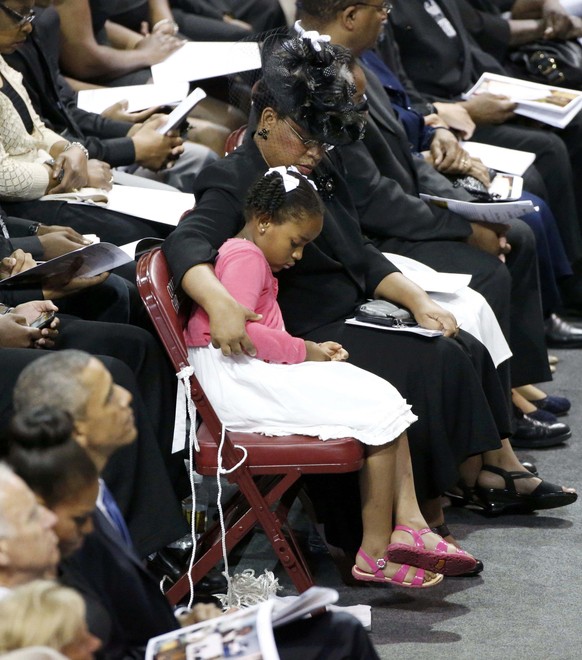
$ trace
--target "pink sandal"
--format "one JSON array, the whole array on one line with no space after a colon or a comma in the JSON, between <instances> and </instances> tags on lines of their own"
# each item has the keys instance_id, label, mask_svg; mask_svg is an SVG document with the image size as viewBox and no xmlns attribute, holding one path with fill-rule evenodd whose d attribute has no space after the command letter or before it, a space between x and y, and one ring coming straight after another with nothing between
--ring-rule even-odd
<instances>
[{"instance_id":1,"label":"pink sandal","mask_svg":"<svg viewBox=\"0 0 582 660\"><path fill-rule=\"evenodd\" d=\"M440 583L443 579L442 575L436 574L433 579L425 581L425 570L422 568L418 568L411 582L404 582L405 578L411 565L403 564L401 567L391 578L384 575L382 570L386 565L388 560L387 556L377 559L372 558L360 548L357 554L360 557L367 563L373 572L369 573L361 570L356 564L352 569L352 575L356 580L386 583L392 583L398 586L413 588L425 588L434 586Z\"/></svg>"},{"instance_id":2,"label":"pink sandal","mask_svg":"<svg viewBox=\"0 0 582 660\"><path fill-rule=\"evenodd\" d=\"M451 553L447 551L450 544L441 539L434 550L427 549L422 536L433 531L427 527L417 531L407 526L397 525L394 531L404 531L410 534L414 541L415 545L409 545L402 543L391 543L387 549L387 558L392 562L413 565L434 572L452 576L466 573L474 569L476 565L476 559L463 550L456 548L455 552Z\"/></svg>"}]
</instances>

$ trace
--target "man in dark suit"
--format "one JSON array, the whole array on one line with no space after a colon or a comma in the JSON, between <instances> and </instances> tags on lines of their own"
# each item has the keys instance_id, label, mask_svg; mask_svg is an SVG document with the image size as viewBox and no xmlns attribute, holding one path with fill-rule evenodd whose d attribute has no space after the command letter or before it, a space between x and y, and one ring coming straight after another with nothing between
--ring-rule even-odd
<instances>
[{"instance_id":1,"label":"man in dark suit","mask_svg":"<svg viewBox=\"0 0 582 660\"><path fill-rule=\"evenodd\" d=\"M468 112L477 126L474 137L478 141L536 153L536 165L547 191L545 198L555 214L570 261L574 264L582 259L582 239L579 232L570 232L569 221L577 211L578 225L582 227L582 191L575 183L582 176L582 118L580 114L564 129L558 132L545 128L535 127L514 121L515 103L505 97L485 93L463 102L462 97L485 71L507 75L506 71L498 61L479 47L466 30L457 4L452 0L435 0L425 3L417 0L396 3L390 17L390 23L399 48L399 53L406 73L424 100L435 106L440 116L454 127L452 115L460 107Z\"/></svg>"},{"instance_id":2,"label":"man in dark suit","mask_svg":"<svg viewBox=\"0 0 582 660\"><path fill-rule=\"evenodd\" d=\"M493 308L514 352L512 363L514 385L549 379L533 241L530 230L518 221L510 231L508 239L514 249L507 258L512 278L505 266L488 251L498 252L500 248L494 232L441 209L434 211L418 198L420 192L433 193L464 199L472 199L469 195L457 189L422 158L412 156L407 136L390 105L390 101L379 80L366 68L368 101L370 115L364 142L341 148L344 165L352 194L357 203L363 230L384 250L405 254L440 270L466 272L473 274L471 286L484 295ZM374 44L387 15L381 6L345 6L337 1L323 5L311 0L303 0L300 13L302 29L314 29L331 36L332 41L348 48L357 56ZM516 322L510 327L510 313ZM510 286L512 291L510 309Z\"/></svg>"}]
</instances>

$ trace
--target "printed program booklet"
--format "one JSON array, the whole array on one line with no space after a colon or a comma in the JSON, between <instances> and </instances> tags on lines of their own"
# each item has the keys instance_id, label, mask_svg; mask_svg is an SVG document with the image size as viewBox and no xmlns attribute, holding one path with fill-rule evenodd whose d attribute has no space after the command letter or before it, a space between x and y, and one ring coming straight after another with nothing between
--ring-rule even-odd
<instances>
[{"instance_id":1,"label":"printed program booklet","mask_svg":"<svg viewBox=\"0 0 582 660\"><path fill-rule=\"evenodd\" d=\"M286 599L272 598L257 605L173 631L151 639L147 646L145 660L200 660L235 657L241 660L279 660L273 633L273 628L304 617L314 611L325 607L337 601L339 593L332 589L313 586L290 602Z\"/></svg>"},{"instance_id":2,"label":"printed program booklet","mask_svg":"<svg viewBox=\"0 0 582 660\"><path fill-rule=\"evenodd\" d=\"M474 86L464 94L464 98L468 99L475 95L487 92L508 97L517 104L516 114L531 118L558 128L565 128L582 108L582 92L575 90L552 86L486 72L482 75Z\"/></svg>"},{"instance_id":3,"label":"printed program booklet","mask_svg":"<svg viewBox=\"0 0 582 660\"><path fill-rule=\"evenodd\" d=\"M487 203L462 201L421 193L420 196L426 203L445 208L462 216L471 221L508 225L508 221L514 218L519 218L526 214L537 210L531 200L522 200L506 202L493 202Z\"/></svg>"},{"instance_id":4,"label":"printed program booklet","mask_svg":"<svg viewBox=\"0 0 582 660\"><path fill-rule=\"evenodd\" d=\"M0 281L0 286L8 287L41 282L56 277L92 277L113 269L130 262L133 259L120 248L112 244L103 242L88 245L50 260L38 264L34 267L6 278Z\"/></svg>"}]
</instances>

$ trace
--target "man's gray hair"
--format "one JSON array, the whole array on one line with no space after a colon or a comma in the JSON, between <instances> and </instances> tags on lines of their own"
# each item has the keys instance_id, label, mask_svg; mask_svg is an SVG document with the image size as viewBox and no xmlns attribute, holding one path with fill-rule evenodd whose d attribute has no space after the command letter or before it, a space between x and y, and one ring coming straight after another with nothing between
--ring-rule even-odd
<instances>
[{"instance_id":1,"label":"man's gray hair","mask_svg":"<svg viewBox=\"0 0 582 660\"><path fill-rule=\"evenodd\" d=\"M91 359L91 355L85 352L77 350L63 350L50 353L29 364L21 373L16 383L13 394L13 403L15 412L21 412L31 406L39 406L44 405L61 409L67 412L75 419L84 417L88 397L90 393L80 382L81 375Z\"/></svg>"}]
</instances>

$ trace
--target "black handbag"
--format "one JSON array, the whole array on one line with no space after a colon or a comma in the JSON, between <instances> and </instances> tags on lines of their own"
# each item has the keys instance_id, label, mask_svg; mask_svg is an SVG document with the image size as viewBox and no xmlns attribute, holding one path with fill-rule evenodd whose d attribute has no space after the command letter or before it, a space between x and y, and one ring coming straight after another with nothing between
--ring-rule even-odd
<instances>
[{"instance_id":1,"label":"black handbag","mask_svg":"<svg viewBox=\"0 0 582 660\"><path fill-rule=\"evenodd\" d=\"M530 44L523 45L509 54L509 59L515 74L519 77L526 77L537 82L551 85L578 88L582 87L582 47L575 41L537 41Z\"/></svg>"},{"instance_id":2,"label":"black handbag","mask_svg":"<svg viewBox=\"0 0 582 660\"><path fill-rule=\"evenodd\" d=\"M495 193L490 193L485 185L478 179L471 175L446 175L447 177L455 188L462 188L469 193L475 198L475 201L486 202L493 202L499 200L500 195ZM489 174L492 181L497 173L495 170L489 169Z\"/></svg>"},{"instance_id":3,"label":"black handbag","mask_svg":"<svg viewBox=\"0 0 582 660\"><path fill-rule=\"evenodd\" d=\"M397 306L387 301L381 300L372 300L357 307L355 313L355 319L359 321L381 325L390 327L417 326L418 324L409 310Z\"/></svg>"}]
</instances>

